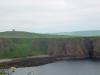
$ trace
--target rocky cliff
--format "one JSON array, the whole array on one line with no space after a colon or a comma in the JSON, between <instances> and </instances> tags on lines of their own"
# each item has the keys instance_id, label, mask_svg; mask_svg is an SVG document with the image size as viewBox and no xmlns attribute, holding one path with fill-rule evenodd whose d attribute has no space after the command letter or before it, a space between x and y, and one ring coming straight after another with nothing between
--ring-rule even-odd
<instances>
[{"instance_id":1,"label":"rocky cliff","mask_svg":"<svg viewBox=\"0 0 100 75\"><path fill-rule=\"evenodd\" d=\"M14 47L12 43L10 43L10 41L6 39L2 38L0 40L0 53L8 52L9 51L13 49Z\"/></svg>"},{"instance_id":2,"label":"rocky cliff","mask_svg":"<svg viewBox=\"0 0 100 75\"><path fill-rule=\"evenodd\" d=\"M33 47L36 48L44 49L44 47L48 50L48 54L51 56L64 56L68 57L83 58L99 58L100 56L100 38L90 38L92 37L88 38L84 37L85 38L82 37L80 38L74 38L60 39L46 39L40 40L38 39L33 42Z\"/></svg>"},{"instance_id":3,"label":"rocky cliff","mask_svg":"<svg viewBox=\"0 0 100 75\"><path fill-rule=\"evenodd\" d=\"M41 50L41 53L43 50L47 50L48 51L48 55L53 56L64 56L68 57L81 58L94 58L92 57L97 58L99 58L100 56L100 38L98 37L93 37L95 38L91 37L78 37L76 38L58 38L60 39L54 38L49 38L35 39L31 39L30 42L31 40L30 44L31 43L29 47L31 47L30 49L34 50L32 51L37 50ZM14 46L15 42L17 44L15 45L20 44L21 46L21 43L23 44L24 42L23 43L21 42L20 41L21 41L20 37L19 39L18 38L16 42L16 39L12 39L14 40L12 44L11 42L11 38L9 42L9 39L0 39L0 53L6 51L14 50L15 47ZM30 41L29 40L27 41L26 42ZM24 49L23 47L22 51ZM28 47L27 50L29 50ZM26 48L26 43L25 46ZM19 41L18 43L18 39Z\"/></svg>"}]
</instances>

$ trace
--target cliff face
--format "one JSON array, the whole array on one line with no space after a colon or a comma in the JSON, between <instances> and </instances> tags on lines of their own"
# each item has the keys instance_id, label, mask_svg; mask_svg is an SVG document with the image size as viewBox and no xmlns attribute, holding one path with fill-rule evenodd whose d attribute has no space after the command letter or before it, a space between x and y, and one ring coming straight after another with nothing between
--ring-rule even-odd
<instances>
[{"instance_id":1,"label":"cliff face","mask_svg":"<svg viewBox=\"0 0 100 75\"><path fill-rule=\"evenodd\" d=\"M48 54L51 56L63 56L72 57L87 58L87 57L90 58L94 58L92 57L97 58L100 56L100 38L94 38L96 39L92 38L76 38L74 39L53 39L43 40L45 41L41 40L35 40L35 43L32 45L34 46L41 49L42 48L44 47L42 46L46 46L47 51L48 49ZM37 42L37 46L36 44Z\"/></svg>"},{"instance_id":2,"label":"cliff face","mask_svg":"<svg viewBox=\"0 0 100 75\"><path fill-rule=\"evenodd\" d=\"M87 57L88 56L88 52L86 47L85 44L87 41L85 40L80 40L76 39L78 40L65 40L61 41L63 40L52 41L48 46L48 50L50 55L59 56L65 56L78 57Z\"/></svg>"},{"instance_id":3,"label":"cliff face","mask_svg":"<svg viewBox=\"0 0 100 75\"><path fill-rule=\"evenodd\" d=\"M8 40L4 39L0 39L0 53L10 51L8 50L12 50L12 46L9 42Z\"/></svg>"},{"instance_id":4,"label":"cliff face","mask_svg":"<svg viewBox=\"0 0 100 75\"><path fill-rule=\"evenodd\" d=\"M27 51L28 50L32 49L33 51L36 50L34 51L38 50L42 52L44 51L48 51L48 55L53 56L61 56L72 57L76 57L83 58L87 57L91 58L92 57L96 58L100 57L100 38L85 38L81 37L83 38L65 38L67 39L63 38L59 39L54 38L56 39L51 38L45 39L46 38L42 39L44 38L40 39L33 39L26 41L26 42L31 41L30 42L30 45L32 45L28 47L32 47L28 49L27 47ZM8 40L6 39L0 39L0 53L3 52L11 50L15 50L13 49L18 47L14 47L14 43L16 43L16 45L19 44L21 44L17 46L19 46L24 43L24 42L20 43L22 42L17 43L19 42L15 40L17 39L13 39L13 43L11 45L11 41L10 43L9 38ZM24 45L23 44L23 47L20 48L20 50L26 49L24 47L23 49ZM16 40L22 41L20 38ZM26 48L27 43L25 45Z\"/></svg>"},{"instance_id":5,"label":"cliff face","mask_svg":"<svg viewBox=\"0 0 100 75\"><path fill-rule=\"evenodd\" d=\"M93 44L94 45L93 48L93 56L96 58L100 57L100 39L99 38L94 40L92 41L94 41Z\"/></svg>"}]
</instances>

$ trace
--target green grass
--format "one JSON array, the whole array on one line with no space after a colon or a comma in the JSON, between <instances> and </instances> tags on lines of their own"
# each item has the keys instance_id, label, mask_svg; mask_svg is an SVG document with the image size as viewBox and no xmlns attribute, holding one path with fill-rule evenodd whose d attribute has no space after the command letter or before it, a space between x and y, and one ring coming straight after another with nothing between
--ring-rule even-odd
<instances>
[{"instance_id":1,"label":"green grass","mask_svg":"<svg viewBox=\"0 0 100 75\"><path fill-rule=\"evenodd\" d=\"M0 75L5 75L5 73L4 72L0 72Z\"/></svg>"},{"instance_id":2,"label":"green grass","mask_svg":"<svg viewBox=\"0 0 100 75\"><path fill-rule=\"evenodd\" d=\"M47 54L47 50L48 49L44 48L40 49L42 48L38 49L33 48L32 44L33 40L34 39L24 38L6 38L2 40L6 40L6 42L10 45L8 45L11 49L7 51L2 52L1 54L0 52L0 57L1 59L6 58L15 58L24 57L31 56L42 55L46 55Z\"/></svg>"},{"instance_id":3,"label":"green grass","mask_svg":"<svg viewBox=\"0 0 100 75\"><path fill-rule=\"evenodd\" d=\"M33 56L42 55L46 55L48 53L44 50L45 51L35 51L37 50L32 51L24 50L25 51L21 50L16 50L12 52L7 52L0 54L0 57L1 59L6 58L21 58L19 57L23 58L21 57Z\"/></svg>"}]
</instances>

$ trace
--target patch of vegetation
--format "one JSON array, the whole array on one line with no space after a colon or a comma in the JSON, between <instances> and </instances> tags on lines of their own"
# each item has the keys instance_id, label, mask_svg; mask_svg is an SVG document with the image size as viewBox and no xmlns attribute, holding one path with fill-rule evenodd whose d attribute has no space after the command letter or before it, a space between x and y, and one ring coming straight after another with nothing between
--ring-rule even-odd
<instances>
[{"instance_id":1,"label":"patch of vegetation","mask_svg":"<svg viewBox=\"0 0 100 75\"><path fill-rule=\"evenodd\" d=\"M6 51L0 52L0 58L18 58L18 57L27 57L27 56L46 55L47 54L47 51L45 47L40 49L35 49L35 48L33 48L33 44L32 43L33 42L33 39L30 39L30 38L5 38L5 39L3 39L3 40L6 40L7 43L8 43L8 46L7 47L9 47L10 50L6 50ZM2 40L2 39L1 40Z\"/></svg>"}]
</instances>

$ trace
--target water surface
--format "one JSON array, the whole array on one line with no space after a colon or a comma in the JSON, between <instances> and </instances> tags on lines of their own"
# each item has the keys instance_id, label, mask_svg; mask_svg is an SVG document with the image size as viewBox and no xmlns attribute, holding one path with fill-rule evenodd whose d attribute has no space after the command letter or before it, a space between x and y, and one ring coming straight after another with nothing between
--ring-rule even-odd
<instances>
[{"instance_id":1,"label":"water surface","mask_svg":"<svg viewBox=\"0 0 100 75\"><path fill-rule=\"evenodd\" d=\"M81 60L73 61L75 60L72 60L68 61L61 61L53 63L40 66L36 67L30 67L22 68L18 68L15 73L11 74L14 75L27 75L30 71L30 74L29 75L100 75L100 62L98 61L85 60ZM34 74L33 73L34 71Z\"/></svg>"}]
</instances>

